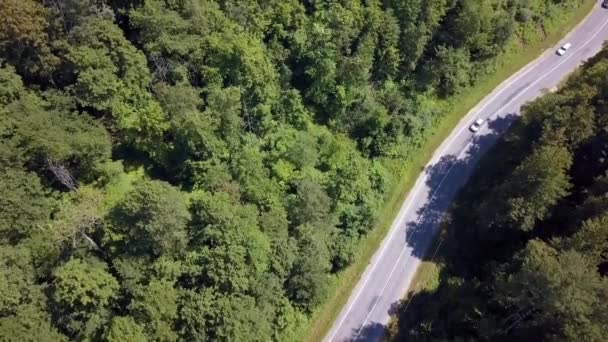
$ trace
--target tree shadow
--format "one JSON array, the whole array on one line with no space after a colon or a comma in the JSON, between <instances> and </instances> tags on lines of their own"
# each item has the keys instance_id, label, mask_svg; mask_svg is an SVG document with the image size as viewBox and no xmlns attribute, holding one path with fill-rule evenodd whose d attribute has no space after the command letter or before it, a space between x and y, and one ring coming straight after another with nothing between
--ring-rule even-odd
<instances>
[{"instance_id":1,"label":"tree shadow","mask_svg":"<svg viewBox=\"0 0 608 342\"><path fill-rule=\"evenodd\" d=\"M438 288L433 290L426 289L416 293L410 293L407 297L391 306L390 313L398 318L397 336L390 336L395 340L410 340L425 341L437 339L443 336L437 332L459 333L469 330L474 331L483 319L476 316L476 308L483 305L493 305L489 303L476 303L477 298L474 294L477 289L467 283L454 281L452 277L467 276L454 271L452 257L457 249L447 240L435 261L440 261L442 265L437 276L439 280ZM483 175L477 174L481 157L488 152L493 153L491 149L515 121L517 117L513 112L487 122L489 132L471 136L468 149L459 155L446 155L435 164L428 167L424 170L427 176L426 184L431 190L425 199L425 204L417 212L416 219L407 223L406 243L412 250L412 254L422 260L428 260L433 257L427 253L441 225L446 219L446 215L455 199L462 197L463 187L468 181L475 182ZM450 235L459 233L450 231ZM470 317L462 321L461 317ZM486 158L482 163L493 158ZM449 227L454 230L454 224ZM445 297L450 297L449 302Z\"/></svg>"},{"instance_id":2,"label":"tree shadow","mask_svg":"<svg viewBox=\"0 0 608 342\"><path fill-rule=\"evenodd\" d=\"M468 141L469 147L459 155L445 155L437 163L426 168L424 172L427 176L426 184L430 191L425 200L425 205L419 209L415 220L406 223L407 227L405 238L408 246L412 248L412 255L423 260L425 259L427 250L439 228L451 203L456 197L459 191L476 169L477 164L482 155L490 149L498 139L509 127L517 117L512 113L505 116L488 121L489 132L485 134L473 135Z\"/></svg>"},{"instance_id":3,"label":"tree shadow","mask_svg":"<svg viewBox=\"0 0 608 342\"><path fill-rule=\"evenodd\" d=\"M377 341L381 340L385 333L385 325L375 322L370 322L360 329L353 331L353 338L349 340L345 340L344 342L348 341L357 342Z\"/></svg>"},{"instance_id":4,"label":"tree shadow","mask_svg":"<svg viewBox=\"0 0 608 342\"><path fill-rule=\"evenodd\" d=\"M416 218L407 223L407 232L405 237L408 247L412 249L411 254L424 261L428 258L426 253L433 240L453 200L457 197L460 190L477 168L477 164L482 156L489 150L517 118L516 114L509 114L486 122L489 129L480 134L472 134L467 142L468 148L458 155L446 155L434 164L422 170L427 176L425 183L430 190L424 200L425 204L416 212ZM404 314L411 315L403 309L409 306L415 312L424 312L426 317L438 317L437 321L424 322L410 331L413 335L407 337L418 336L432 336L432 326L423 326L427 323L445 326L453 324L447 321L442 321L441 317L449 317L448 313L442 312L436 301L435 291L423 291L409 296L402 301L393 303L387 311L390 316L398 315L401 319ZM351 337L346 341L381 341L387 331L385 325L375 322L371 322L361 328L353 330ZM467 289L461 288L459 284L443 284L451 288L450 292L459 293L466 297ZM441 269L439 276L442 279L448 276L445 269ZM412 322L416 322L416 314L406 320ZM468 303L462 303L462 310L468 310ZM438 315L426 315L436 310Z\"/></svg>"}]
</instances>

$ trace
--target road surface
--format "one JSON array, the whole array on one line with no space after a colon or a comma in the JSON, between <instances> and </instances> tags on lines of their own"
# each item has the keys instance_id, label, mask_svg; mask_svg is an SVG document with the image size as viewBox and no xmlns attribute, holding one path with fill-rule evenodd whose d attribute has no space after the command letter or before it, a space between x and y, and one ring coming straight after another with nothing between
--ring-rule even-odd
<instances>
[{"instance_id":1,"label":"road surface","mask_svg":"<svg viewBox=\"0 0 608 342\"><path fill-rule=\"evenodd\" d=\"M601 8L598 4L584 21L580 24L553 49L547 51L538 58L505 81L466 115L438 149L417 180L402 207L388 234L376 252L324 341L331 342L354 341L376 341L380 339L391 314L400 299L404 296L441 220L442 215L460 188L474 169L480 156L489 148L517 117L521 106L557 86L562 79L577 68L580 64L597 53L608 36L608 10ZM486 118L486 123L475 135L467 129L477 118ZM572 42L572 47L561 57L555 54L556 48L567 42Z\"/></svg>"}]
</instances>

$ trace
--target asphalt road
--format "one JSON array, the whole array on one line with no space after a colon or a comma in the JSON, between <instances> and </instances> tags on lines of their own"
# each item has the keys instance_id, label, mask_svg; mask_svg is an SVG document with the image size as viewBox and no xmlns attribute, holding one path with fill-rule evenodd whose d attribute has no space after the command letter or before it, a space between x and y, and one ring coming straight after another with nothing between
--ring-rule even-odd
<instances>
[{"instance_id":1,"label":"asphalt road","mask_svg":"<svg viewBox=\"0 0 608 342\"><path fill-rule=\"evenodd\" d=\"M505 81L468 113L438 149L419 177L404 203L387 236L372 258L368 266L324 341L376 341L380 339L391 314L398 302L405 294L421 261L437 230L443 214L460 188L474 169L479 159L517 117L521 106L557 86L562 79L572 72L583 62L597 53L608 38L608 10L602 8L598 5L582 23L563 39L555 49L548 50L538 58ZM486 118L486 123L475 135L467 128L478 118ZM573 45L562 57L555 55L555 50L567 41Z\"/></svg>"}]
</instances>

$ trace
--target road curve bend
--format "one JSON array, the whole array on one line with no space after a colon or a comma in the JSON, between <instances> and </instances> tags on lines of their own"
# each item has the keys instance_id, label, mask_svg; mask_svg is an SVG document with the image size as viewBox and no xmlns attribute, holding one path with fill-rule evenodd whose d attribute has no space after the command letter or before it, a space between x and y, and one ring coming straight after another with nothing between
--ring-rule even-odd
<instances>
[{"instance_id":1,"label":"road curve bend","mask_svg":"<svg viewBox=\"0 0 608 342\"><path fill-rule=\"evenodd\" d=\"M460 188L464 185L477 164L478 160L519 115L521 106L556 86L582 63L600 51L604 42L608 37L608 10L601 8L598 4L587 17L553 49L549 50L505 81L484 99L463 118L437 150L409 193L387 235L374 255L324 341L329 342L356 341L376 341L381 338L392 311L406 292L423 257L438 229L442 216ZM487 121L475 135L467 129L477 118L483 118ZM555 54L556 48L569 41L573 46L561 57Z\"/></svg>"}]
</instances>

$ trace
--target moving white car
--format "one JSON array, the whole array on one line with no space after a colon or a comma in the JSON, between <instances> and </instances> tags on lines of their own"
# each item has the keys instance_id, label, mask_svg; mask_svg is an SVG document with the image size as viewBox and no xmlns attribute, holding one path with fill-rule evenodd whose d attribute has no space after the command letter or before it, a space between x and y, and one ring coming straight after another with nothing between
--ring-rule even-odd
<instances>
[{"instance_id":1,"label":"moving white car","mask_svg":"<svg viewBox=\"0 0 608 342\"><path fill-rule=\"evenodd\" d=\"M470 126L470 130L473 132L475 132L479 131L479 130L484 122L485 122L485 120L481 118L479 118Z\"/></svg>"},{"instance_id":2,"label":"moving white car","mask_svg":"<svg viewBox=\"0 0 608 342\"><path fill-rule=\"evenodd\" d=\"M566 52L572 45L571 43L567 43L562 46L556 51L557 55L561 56L565 54Z\"/></svg>"}]
</instances>

